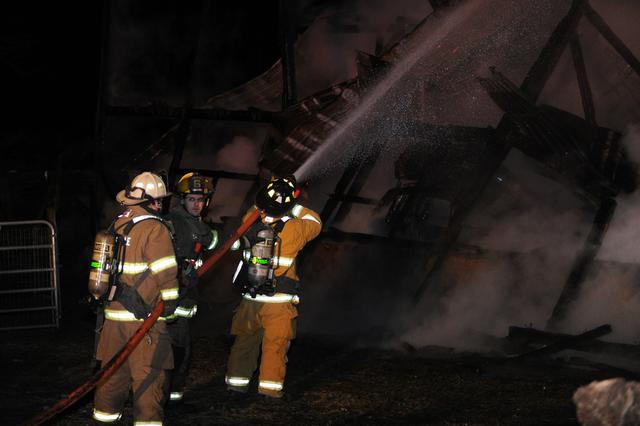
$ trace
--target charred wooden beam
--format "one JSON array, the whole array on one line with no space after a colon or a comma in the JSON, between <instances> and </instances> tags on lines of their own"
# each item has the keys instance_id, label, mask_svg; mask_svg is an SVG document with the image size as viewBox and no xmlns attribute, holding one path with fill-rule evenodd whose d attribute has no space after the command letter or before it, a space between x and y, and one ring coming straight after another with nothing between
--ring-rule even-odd
<instances>
[{"instance_id":1,"label":"charred wooden beam","mask_svg":"<svg viewBox=\"0 0 640 426\"><path fill-rule=\"evenodd\" d=\"M361 51L357 51L356 62L357 70L358 84L361 89L367 88L373 84L389 70L391 64L388 62L376 56Z\"/></svg>"},{"instance_id":2,"label":"charred wooden beam","mask_svg":"<svg viewBox=\"0 0 640 426\"><path fill-rule=\"evenodd\" d=\"M572 335L560 333L554 333L531 328L510 326L507 340L512 342L529 346L547 346L572 337ZM576 342L571 349L588 352L597 353L605 353L609 355L627 357L637 359L640 357L640 346L636 345L598 340L594 339Z\"/></svg>"},{"instance_id":3,"label":"charred wooden beam","mask_svg":"<svg viewBox=\"0 0 640 426\"><path fill-rule=\"evenodd\" d=\"M110 116L135 117L173 118L176 119L184 117L191 119L226 121L238 121L253 122L270 123L274 122L276 114L266 111L256 109L252 109L243 111L236 111L220 109L198 108L191 108L187 109L161 104L154 103L149 105L139 106L106 106L106 114Z\"/></svg>"},{"instance_id":4,"label":"charred wooden beam","mask_svg":"<svg viewBox=\"0 0 640 426\"><path fill-rule=\"evenodd\" d=\"M598 13L587 3L584 6L584 13L587 18L601 34L622 57L633 70L640 76L640 62L631 51L612 30Z\"/></svg>"},{"instance_id":5,"label":"charred wooden beam","mask_svg":"<svg viewBox=\"0 0 640 426\"><path fill-rule=\"evenodd\" d=\"M371 172L373 169L381 151L381 145L377 145L361 163L358 171L355 176L351 185L347 191L345 198L345 200L365 200L365 198L358 196L365 185ZM344 219L348 215L351 210L351 204L343 201L336 214L334 220L339 221ZM373 203L366 203L369 204L375 204L375 200Z\"/></svg>"},{"instance_id":6,"label":"charred wooden beam","mask_svg":"<svg viewBox=\"0 0 640 426\"><path fill-rule=\"evenodd\" d=\"M172 159L169 168L167 179L167 183L171 188L177 181L179 172L178 172L182 159L184 149L190 137L192 128L191 124L189 120L182 120L179 125L177 130L174 134L174 147ZM163 203L163 213L168 213L169 203Z\"/></svg>"},{"instance_id":7,"label":"charred wooden beam","mask_svg":"<svg viewBox=\"0 0 640 426\"><path fill-rule=\"evenodd\" d=\"M108 0L102 0L102 13L100 49L100 59L97 94L95 123L94 136L93 167L97 172L100 178L102 185L96 185L96 191L91 192L90 204L93 206L98 206L103 195L101 190L105 188L107 193L115 193L115 188L111 188L110 180L105 177L104 153L105 151L105 125L106 74L109 68L108 57L109 59L108 43L110 31L111 15L111 4L113 3ZM96 233L99 227L101 208L91 209L92 217L90 223Z\"/></svg>"},{"instance_id":8,"label":"charred wooden beam","mask_svg":"<svg viewBox=\"0 0 640 426\"><path fill-rule=\"evenodd\" d=\"M324 227L328 228L332 216L340 201L340 197L343 197L346 190L352 182L358 171L359 167L358 161L354 158L352 159L340 178L335 187L333 194L329 199L321 212L321 219Z\"/></svg>"},{"instance_id":9,"label":"charred wooden beam","mask_svg":"<svg viewBox=\"0 0 640 426\"><path fill-rule=\"evenodd\" d=\"M295 16L291 11L297 3L285 0L278 0L279 24L279 34L280 48L282 60L283 89L282 100L282 110L294 104L297 100L297 88L295 74L295 53L294 48L296 33L295 31L296 25L293 21Z\"/></svg>"},{"instance_id":10,"label":"charred wooden beam","mask_svg":"<svg viewBox=\"0 0 640 426\"><path fill-rule=\"evenodd\" d=\"M431 245L432 244L419 241L368 234L345 232L332 227L330 227L319 236L319 240L326 239L339 242L347 242L351 241L357 244L363 244L380 245L386 247L395 245L407 248L422 248L426 250L430 249Z\"/></svg>"},{"instance_id":11,"label":"charred wooden beam","mask_svg":"<svg viewBox=\"0 0 640 426\"><path fill-rule=\"evenodd\" d=\"M574 302L578 295L582 284L587 273L588 269L598 252L610 221L615 211L617 204L615 200L611 198L605 198L601 203L597 212L590 232L578 256L574 262L572 269L559 298L554 308L551 316L547 322L546 330L556 330L565 317L569 306Z\"/></svg>"},{"instance_id":12,"label":"charred wooden beam","mask_svg":"<svg viewBox=\"0 0 640 426\"><path fill-rule=\"evenodd\" d=\"M577 335L567 335L554 342L547 345L541 348L536 349L507 359L510 360L521 360L548 355L554 353L567 349L573 348L582 343L593 340L604 335L611 333L612 329L610 325L606 324Z\"/></svg>"},{"instance_id":13,"label":"charred wooden beam","mask_svg":"<svg viewBox=\"0 0 640 426\"><path fill-rule=\"evenodd\" d=\"M593 135L593 130L597 127L595 110L592 93L587 74L582 50L580 42L577 36L571 37L570 46L580 92L582 104L586 121L588 125L592 130L591 135ZM592 146L593 141L590 141Z\"/></svg>"},{"instance_id":14,"label":"charred wooden beam","mask_svg":"<svg viewBox=\"0 0 640 426\"><path fill-rule=\"evenodd\" d=\"M434 11L440 9L445 8L451 6L456 3L460 1L458 0L429 0L429 3Z\"/></svg>"},{"instance_id":15,"label":"charred wooden beam","mask_svg":"<svg viewBox=\"0 0 640 426\"><path fill-rule=\"evenodd\" d=\"M546 83L556 66L571 36L574 34L583 13L583 7L586 3L586 0L574 0L568 13L560 22L556 28L534 64L529 71L521 86L522 91L535 103L538 99Z\"/></svg>"},{"instance_id":16,"label":"charred wooden beam","mask_svg":"<svg viewBox=\"0 0 640 426\"><path fill-rule=\"evenodd\" d=\"M206 2L200 0L200 18L199 25L192 31L195 31L195 45L188 52L188 72L186 75L184 84L185 90L185 103L183 107L183 111L189 111L195 102L196 94L196 86L199 64L200 53L202 42L202 35L207 23L206 19L209 15L210 2ZM177 130L174 134L173 156L169 167L167 179L168 185L173 185L179 178L178 172L182 159L184 149L191 136L192 127L189 116L182 116ZM169 203L163 204L163 212L166 214L169 208Z\"/></svg>"},{"instance_id":17,"label":"charred wooden beam","mask_svg":"<svg viewBox=\"0 0 640 426\"><path fill-rule=\"evenodd\" d=\"M378 201L374 199L366 197L362 197L353 195L345 194L332 194L331 197L336 199L344 203L350 203L368 205L374 205L378 204Z\"/></svg>"}]
</instances>

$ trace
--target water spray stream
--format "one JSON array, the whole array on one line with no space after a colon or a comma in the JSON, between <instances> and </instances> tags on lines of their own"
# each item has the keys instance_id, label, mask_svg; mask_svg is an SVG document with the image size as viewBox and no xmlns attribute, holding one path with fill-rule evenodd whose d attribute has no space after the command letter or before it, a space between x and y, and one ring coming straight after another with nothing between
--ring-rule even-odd
<instances>
[{"instance_id":1,"label":"water spray stream","mask_svg":"<svg viewBox=\"0 0 640 426\"><path fill-rule=\"evenodd\" d=\"M457 28L467 20L482 2L474 1L452 11L448 19L440 19L440 27L436 32L434 37L427 40L393 67L386 77L376 85L374 89L366 95L361 105L348 116L347 120L333 131L318 150L302 164L294 174L299 183L306 181L312 176L320 173L318 169L322 167L326 169L330 168L329 163L336 164L336 153L338 143L346 138L357 125L361 125L363 120L374 107L378 105L386 94L394 87L409 73L419 60L423 58L430 52L437 48L441 41L453 30ZM354 150L358 147L357 138L352 138L352 145L349 149Z\"/></svg>"}]
</instances>

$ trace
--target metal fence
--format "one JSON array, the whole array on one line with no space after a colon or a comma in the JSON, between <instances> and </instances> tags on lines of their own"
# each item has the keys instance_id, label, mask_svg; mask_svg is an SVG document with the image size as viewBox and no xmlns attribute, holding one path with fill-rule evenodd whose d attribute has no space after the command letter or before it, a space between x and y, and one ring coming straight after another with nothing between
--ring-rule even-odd
<instances>
[{"instance_id":1,"label":"metal fence","mask_svg":"<svg viewBox=\"0 0 640 426\"><path fill-rule=\"evenodd\" d=\"M58 327L60 318L59 299L57 246L53 227L48 221L36 220L37 221L0 222L0 330L52 327Z\"/></svg>"}]
</instances>

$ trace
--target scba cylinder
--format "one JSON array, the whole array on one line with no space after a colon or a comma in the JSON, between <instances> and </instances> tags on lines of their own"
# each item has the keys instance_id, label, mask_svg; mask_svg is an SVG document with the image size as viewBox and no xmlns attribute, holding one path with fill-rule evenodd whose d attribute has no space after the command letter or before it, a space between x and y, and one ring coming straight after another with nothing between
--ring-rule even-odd
<instances>
[{"instance_id":1,"label":"scba cylinder","mask_svg":"<svg viewBox=\"0 0 640 426\"><path fill-rule=\"evenodd\" d=\"M88 290L95 299L100 299L107 293L109 286L109 280L114 253L115 239L112 234L104 230L98 232L95 238L90 267Z\"/></svg>"},{"instance_id":2,"label":"scba cylinder","mask_svg":"<svg viewBox=\"0 0 640 426\"><path fill-rule=\"evenodd\" d=\"M263 284L271 278L271 271L272 271L270 263L273 256L274 240L275 235L273 229L265 229L257 232L258 242L251 247L251 260L248 269L248 274L249 282L254 286L258 286Z\"/></svg>"}]
</instances>

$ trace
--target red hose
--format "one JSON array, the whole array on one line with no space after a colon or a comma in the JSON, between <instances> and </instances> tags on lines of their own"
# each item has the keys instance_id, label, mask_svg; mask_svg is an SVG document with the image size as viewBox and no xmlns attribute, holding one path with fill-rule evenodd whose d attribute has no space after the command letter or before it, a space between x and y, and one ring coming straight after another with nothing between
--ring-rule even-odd
<instances>
[{"instance_id":1,"label":"red hose","mask_svg":"<svg viewBox=\"0 0 640 426\"><path fill-rule=\"evenodd\" d=\"M70 406L86 394L97 385L107 380L128 357L163 312L164 308L164 301L161 300L155 307L149 316L145 320L140 327L121 350L85 383L73 391L65 398L61 400L52 407L25 423L25 425L39 425L52 418Z\"/></svg>"},{"instance_id":2,"label":"red hose","mask_svg":"<svg viewBox=\"0 0 640 426\"><path fill-rule=\"evenodd\" d=\"M57 415L76 402L96 386L107 380L120 366L133 351L163 312L164 308L164 301L161 300L154 308L150 315L145 320L137 331L120 351L86 382L50 408L25 423L25 426L33 426L40 425ZM260 215L260 211L257 210L251 214L223 245L212 253L198 270L198 276L202 275L221 258L224 253L229 250L235 241L238 240L257 219Z\"/></svg>"},{"instance_id":3,"label":"red hose","mask_svg":"<svg viewBox=\"0 0 640 426\"><path fill-rule=\"evenodd\" d=\"M197 271L197 275L201 276L222 257L222 255L228 251L236 240L238 240L248 229L260 216L260 210L256 210L250 214L236 231L225 242L222 246L217 249L208 257Z\"/></svg>"}]
</instances>

